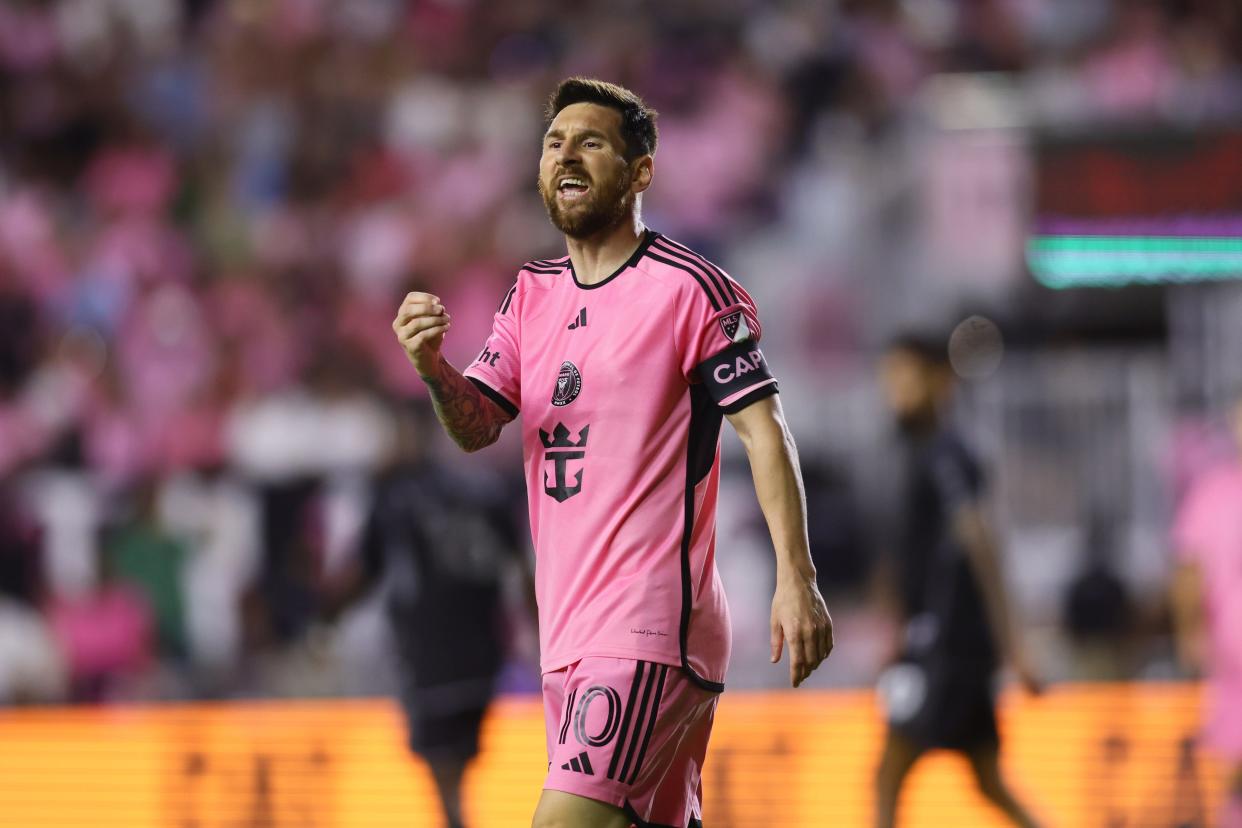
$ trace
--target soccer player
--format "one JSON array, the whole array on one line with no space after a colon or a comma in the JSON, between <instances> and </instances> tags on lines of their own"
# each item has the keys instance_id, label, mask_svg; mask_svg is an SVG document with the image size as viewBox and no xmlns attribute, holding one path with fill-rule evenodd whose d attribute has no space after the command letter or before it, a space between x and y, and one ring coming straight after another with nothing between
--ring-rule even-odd
<instances>
[{"instance_id":1,"label":"soccer player","mask_svg":"<svg viewBox=\"0 0 1242 828\"><path fill-rule=\"evenodd\" d=\"M1191 487L1179 509L1174 529L1174 541L1180 561L1173 586L1173 606L1179 657L1189 671L1208 675L1208 702L1204 733L1206 744L1226 760L1227 792L1220 823L1223 828L1242 828L1242 459L1235 457L1203 474ZM1232 424L1239 451L1242 451L1242 395L1238 396L1232 412Z\"/></svg>"},{"instance_id":2,"label":"soccer player","mask_svg":"<svg viewBox=\"0 0 1242 828\"><path fill-rule=\"evenodd\" d=\"M569 256L527 263L500 304L490 339L463 376L442 358L439 347L452 322L437 296L409 293L392 326L427 387L444 428L468 452L488 446L520 411L534 548L549 768L533 827L701 826L701 770L731 647L728 612L714 557L721 421L727 416L747 449L759 501L776 550L776 586L771 615L771 660L789 649L791 685L799 686L832 649L832 630L808 551L804 498L794 443L785 424L774 378L758 346L761 331L753 301L740 285L707 259L641 224L641 197L653 181L657 133L654 113L629 89L577 77L562 82L550 99L537 183L551 221L566 237Z\"/></svg>"},{"instance_id":3,"label":"soccer player","mask_svg":"<svg viewBox=\"0 0 1242 828\"><path fill-rule=\"evenodd\" d=\"M955 382L944 341L904 335L891 346L881 362L881 379L887 401L896 418L906 452L906 482L898 565L904 637L899 661L881 677L880 688L890 726L876 778L875 826L885 828L894 825L901 786L914 763L930 749L943 748L961 752L969 761L981 793L1018 826L1035 826L1036 821L1005 784L999 769L999 739L992 686L1001 659L1009 660L1026 689L1038 694L1040 685L1024 654L1019 632L1008 606L996 542L983 511L985 485L980 466L947 415Z\"/></svg>"},{"instance_id":4,"label":"soccer player","mask_svg":"<svg viewBox=\"0 0 1242 828\"><path fill-rule=\"evenodd\" d=\"M397 657L400 703L406 716L409 749L427 762L449 828L464 828L460 789L467 768L478 752L480 730L506 658L505 611L502 590L506 570L530 578L511 497L499 480L454 468L436 456L429 408L397 410L398 442L392 461L376 481L373 502L361 537L359 560L328 586L332 615L368 594L381 580L385 585L385 606Z\"/></svg>"}]
</instances>

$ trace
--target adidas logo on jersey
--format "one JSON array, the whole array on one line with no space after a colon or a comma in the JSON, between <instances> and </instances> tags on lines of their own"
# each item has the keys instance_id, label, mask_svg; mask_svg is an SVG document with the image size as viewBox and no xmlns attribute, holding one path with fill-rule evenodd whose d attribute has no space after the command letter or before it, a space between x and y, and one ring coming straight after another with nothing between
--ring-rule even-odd
<instances>
[{"instance_id":1,"label":"adidas logo on jersey","mask_svg":"<svg viewBox=\"0 0 1242 828\"><path fill-rule=\"evenodd\" d=\"M572 758L561 766L562 769L593 776L594 772L587 753L583 751L576 757Z\"/></svg>"}]
</instances>

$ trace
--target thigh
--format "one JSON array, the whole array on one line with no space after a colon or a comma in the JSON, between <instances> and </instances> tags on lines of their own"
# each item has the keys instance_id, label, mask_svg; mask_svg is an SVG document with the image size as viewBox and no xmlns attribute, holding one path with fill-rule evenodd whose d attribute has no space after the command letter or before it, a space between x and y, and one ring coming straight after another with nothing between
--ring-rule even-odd
<instances>
[{"instance_id":1,"label":"thigh","mask_svg":"<svg viewBox=\"0 0 1242 828\"><path fill-rule=\"evenodd\" d=\"M479 753L479 739L482 723L487 711L483 707L444 714L425 714L416 710L407 712L409 731L409 745L412 751L430 760L440 759L466 761L474 758Z\"/></svg>"},{"instance_id":2,"label":"thigh","mask_svg":"<svg viewBox=\"0 0 1242 828\"><path fill-rule=\"evenodd\" d=\"M898 782L903 779L912 767L925 752L923 747L907 738L898 731L890 727L887 734L878 769L879 774L888 782Z\"/></svg>"},{"instance_id":3,"label":"thigh","mask_svg":"<svg viewBox=\"0 0 1242 828\"><path fill-rule=\"evenodd\" d=\"M559 731L566 714L565 705L573 700L567 696L566 685L569 668L562 669L542 674L542 692L544 712L546 754L550 765L559 736Z\"/></svg>"},{"instance_id":4,"label":"thigh","mask_svg":"<svg viewBox=\"0 0 1242 828\"><path fill-rule=\"evenodd\" d=\"M963 669L951 663L934 663L918 666L925 678L919 693L911 699L903 718L890 717L891 728L909 741L923 749L943 748L963 752L979 749L999 747L999 733L997 725L992 677L988 672Z\"/></svg>"},{"instance_id":5,"label":"thigh","mask_svg":"<svg viewBox=\"0 0 1242 828\"><path fill-rule=\"evenodd\" d=\"M532 828L598 828L631 828L631 818L620 808L589 798L561 791L545 789L542 793L532 821Z\"/></svg>"},{"instance_id":6,"label":"thigh","mask_svg":"<svg viewBox=\"0 0 1242 828\"><path fill-rule=\"evenodd\" d=\"M567 669L558 705L544 704L549 713L550 764L544 789L583 796L624 810L635 823L683 826L701 818L700 786L701 774L718 696L695 685L679 667L649 662L610 658L586 658ZM557 718L553 727L552 710Z\"/></svg>"}]
</instances>

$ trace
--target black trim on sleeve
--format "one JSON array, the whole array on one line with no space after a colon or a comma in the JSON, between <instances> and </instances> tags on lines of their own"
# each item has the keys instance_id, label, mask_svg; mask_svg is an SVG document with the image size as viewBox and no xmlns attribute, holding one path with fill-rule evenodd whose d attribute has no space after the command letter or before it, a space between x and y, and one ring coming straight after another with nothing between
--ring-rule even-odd
<instances>
[{"instance_id":1,"label":"black trim on sleeve","mask_svg":"<svg viewBox=\"0 0 1242 828\"><path fill-rule=\"evenodd\" d=\"M732 344L700 363L696 370L712 398L719 405L732 396L765 381L773 379L772 374L757 343L751 339Z\"/></svg>"},{"instance_id":2,"label":"black trim on sleeve","mask_svg":"<svg viewBox=\"0 0 1242 828\"><path fill-rule=\"evenodd\" d=\"M779 393L777 381L772 381L757 388L726 406L721 407L721 413L729 415L734 414L761 400Z\"/></svg>"},{"instance_id":3,"label":"black trim on sleeve","mask_svg":"<svg viewBox=\"0 0 1242 828\"><path fill-rule=\"evenodd\" d=\"M519 409L499 392L475 377L471 376L466 378L471 382L486 396L512 417L515 418L520 414Z\"/></svg>"}]
</instances>

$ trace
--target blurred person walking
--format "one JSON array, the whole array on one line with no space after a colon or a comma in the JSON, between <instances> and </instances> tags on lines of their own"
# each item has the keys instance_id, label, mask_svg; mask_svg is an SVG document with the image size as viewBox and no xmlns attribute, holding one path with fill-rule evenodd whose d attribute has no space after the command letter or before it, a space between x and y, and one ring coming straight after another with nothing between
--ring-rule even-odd
<instances>
[{"instance_id":1,"label":"blurred person walking","mask_svg":"<svg viewBox=\"0 0 1242 828\"><path fill-rule=\"evenodd\" d=\"M527 586L533 577L526 560L511 498L500 478L456 469L436 458L429 444L434 436L429 415L406 410L397 413L398 438L393 460L377 480L356 566L349 567L330 588L330 607L334 615L367 594L376 584L383 583L386 612L396 648L400 702L406 717L409 749L427 762L450 828L464 828L461 789L465 771L478 752L480 729L506 659L509 635L503 595L506 572L518 574Z\"/></svg>"},{"instance_id":2,"label":"blurred person walking","mask_svg":"<svg viewBox=\"0 0 1242 828\"><path fill-rule=\"evenodd\" d=\"M641 198L653 181L657 133L654 113L629 89L578 77L562 82L549 101L538 185L551 221L566 237L569 256L527 263L501 304L485 347L463 376L439 352L452 321L437 296L411 292L400 307L392 328L432 395L441 423L460 446L471 452L491 444L521 410L530 514L537 559L537 586L549 769L533 827L620 828L631 825L701 826L701 772L730 649L727 607L714 556L721 420L728 417L749 455L757 494L776 548L777 578L770 628L772 662L789 646L791 685L800 685L832 649L831 620L817 587L807 539L805 502L794 445L776 395L777 385L758 347L761 332L754 303L739 284L703 257L641 224Z\"/></svg>"},{"instance_id":3,"label":"blurred person walking","mask_svg":"<svg viewBox=\"0 0 1242 828\"><path fill-rule=\"evenodd\" d=\"M1230 419L1239 454L1209 470L1192 483L1178 510L1173 535L1178 564L1173 583L1172 603L1179 659L1190 674L1207 676L1207 709L1203 735L1205 744L1226 760L1227 792L1220 823L1223 828L1242 828L1242 394L1233 405Z\"/></svg>"},{"instance_id":4,"label":"blurred person walking","mask_svg":"<svg viewBox=\"0 0 1242 828\"><path fill-rule=\"evenodd\" d=\"M1007 660L1028 692L1040 693L1040 682L1028 661L1005 588L997 542L984 512L986 485L982 469L949 414L955 381L944 341L907 334L895 340L882 359L880 376L887 403L897 420L904 454L905 480L897 572L900 604L904 625L898 660L880 678L880 692L888 720L888 732L876 778L876 828L895 826L901 787L914 764L931 749L951 749L967 757L981 793L1017 826L1035 826L1039 824L1008 787L999 768L1000 740L996 717L994 687L998 667Z\"/></svg>"}]
</instances>

